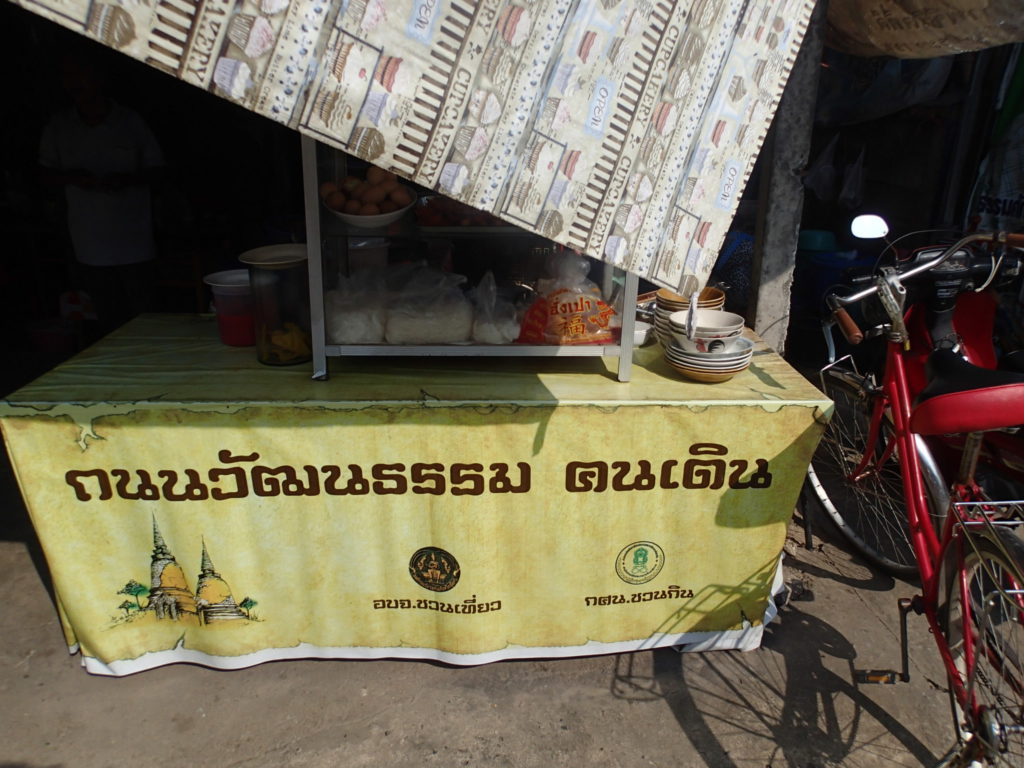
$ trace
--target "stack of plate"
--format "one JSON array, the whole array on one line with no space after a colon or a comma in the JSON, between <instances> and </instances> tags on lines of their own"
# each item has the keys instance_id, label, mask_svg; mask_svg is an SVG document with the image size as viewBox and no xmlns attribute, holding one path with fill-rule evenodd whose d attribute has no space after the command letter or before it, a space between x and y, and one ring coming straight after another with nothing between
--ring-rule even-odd
<instances>
[{"instance_id":1,"label":"stack of plate","mask_svg":"<svg viewBox=\"0 0 1024 768\"><path fill-rule=\"evenodd\" d=\"M687 310L691 304L689 298L675 293L664 288L656 292L655 301L655 332L662 346L667 346L671 341L671 330L668 323L668 318L672 313ZM706 287L699 294L697 307L701 309L721 310L724 306L726 295L720 288Z\"/></svg>"},{"instance_id":2,"label":"stack of plate","mask_svg":"<svg viewBox=\"0 0 1024 768\"><path fill-rule=\"evenodd\" d=\"M743 337L738 337L730 340L726 350L719 352L687 352L674 342L665 346L665 359L672 368L686 377L697 381L713 383L726 381L747 368L752 358L754 341Z\"/></svg>"}]
</instances>

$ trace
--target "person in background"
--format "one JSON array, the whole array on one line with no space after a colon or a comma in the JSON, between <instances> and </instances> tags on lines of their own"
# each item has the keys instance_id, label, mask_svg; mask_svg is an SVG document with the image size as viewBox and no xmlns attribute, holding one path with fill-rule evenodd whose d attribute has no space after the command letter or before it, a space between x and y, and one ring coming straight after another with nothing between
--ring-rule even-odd
<instances>
[{"instance_id":1,"label":"person in background","mask_svg":"<svg viewBox=\"0 0 1024 768\"><path fill-rule=\"evenodd\" d=\"M109 332L141 312L151 308L156 278L155 259L156 254L151 207L151 186L161 174L164 163L161 149L149 127L136 112L116 102L108 95L106 75L100 62L86 51L78 50L65 54L61 62L62 85L72 102L71 107L54 115L44 129L40 144L41 182L46 186L64 190L69 232L74 253L76 280L92 301L97 320L96 337Z\"/></svg>"}]
</instances>

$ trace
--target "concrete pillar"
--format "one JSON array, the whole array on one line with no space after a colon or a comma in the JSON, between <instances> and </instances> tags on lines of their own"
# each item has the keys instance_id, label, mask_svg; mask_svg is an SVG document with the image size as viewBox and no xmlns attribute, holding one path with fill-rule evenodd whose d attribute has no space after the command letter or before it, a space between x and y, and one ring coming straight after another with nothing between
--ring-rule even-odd
<instances>
[{"instance_id":1,"label":"concrete pillar","mask_svg":"<svg viewBox=\"0 0 1024 768\"><path fill-rule=\"evenodd\" d=\"M751 305L754 309L752 320L754 330L780 353L784 352L789 321L790 295L803 203L802 171L807 166L814 120L818 81L822 51L827 0L819 0L813 13L801 49L795 62L760 157L761 175L758 193L758 211L752 272Z\"/></svg>"}]
</instances>

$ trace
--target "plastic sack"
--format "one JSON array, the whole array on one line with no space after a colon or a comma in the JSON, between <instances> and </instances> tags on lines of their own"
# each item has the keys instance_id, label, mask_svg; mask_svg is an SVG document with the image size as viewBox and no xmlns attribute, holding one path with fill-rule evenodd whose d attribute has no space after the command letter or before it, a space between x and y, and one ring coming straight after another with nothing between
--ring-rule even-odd
<instances>
[{"instance_id":1,"label":"plastic sack","mask_svg":"<svg viewBox=\"0 0 1024 768\"><path fill-rule=\"evenodd\" d=\"M326 337L330 344L372 344L383 343L385 339L386 298L384 273L378 269L368 269L355 273L349 277L340 277L337 289L325 293L324 302Z\"/></svg>"},{"instance_id":2,"label":"plastic sack","mask_svg":"<svg viewBox=\"0 0 1024 768\"><path fill-rule=\"evenodd\" d=\"M475 307L475 311L472 334L472 341L483 344L510 344L518 338L520 326L516 316L516 309L514 305L498 296L497 284L492 272L488 270L470 295Z\"/></svg>"},{"instance_id":3,"label":"plastic sack","mask_svg":"<svg viewBox=\"0 0 1024 768\"><path fill-rule=\"evenodd\" d=\"M616 341L613 328L618 324L617 312L602 299L598 286L587 278L589 263L585 256L571 252L554 253L548 267L553 277L538 281L537 290L540 296L525 313L518 339L519 343L570 345L593 344L610 344Z\"/></svg>"},{"instance_id":4,"label":"plastic sack","mask_svg":"<svg viewBox=\"0 0 1024 768\"><path fill-rule=\"evenodd\" d=\"M997 142L983 162L975 188L972 211L979 218L978 225L981 229L1001 230L1015 232L1024 231L1024 112L1014 118L1007 131Z\"/></svg>"},{"instance_id":5,"label":"plastic sack","mask_svg":"<svg viewBox=\"0 0 1024 768\"><path fill-rule=\"evenodd\" d=\"M866 148L862 147L858 156L855 161L847 165L844 171L843 182L839 193L838 202L840 206L848 210L854 210L860 207L863 201L864 183L864 169Z\"/></svg>"},{"instance_id":6,"label":"plastic sack","mask_svg":"<svg viewBox=\"0 0 1024 768\"><path fill-rule=\"evenodd\" d=\"M460 287L467 281L464 276L440 271L429 267L416 267L404 281L397 280L395 275L390 275L389 286L393 291L390 296L384 336L388 343L414 345L463 343L469 341L473 324L473 306Z\"/></svg>"},{"instance_id":7,"label":"plastic sack","mask_svg":"<svg viewBox=\"0 0 1024 768\"><path fill-rule=\"evenodd\" d=\"M837 175L835 167L835 157L839 134L836 134L810 165L803 179L803 184L819 201L828 201L834 199L837 180Z\"/></svg>"}]
</instances>

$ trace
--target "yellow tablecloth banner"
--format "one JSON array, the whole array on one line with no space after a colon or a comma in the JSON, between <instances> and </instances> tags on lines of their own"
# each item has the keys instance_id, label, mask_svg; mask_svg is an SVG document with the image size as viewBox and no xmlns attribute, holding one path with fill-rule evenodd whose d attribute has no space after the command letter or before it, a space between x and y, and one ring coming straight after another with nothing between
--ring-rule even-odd
<instances>
[{"instance_id":1,"label":"yellow tablecloth banner","mask_svg":"<svg viewBox=\"0 0 1024 768\"><path fill-rule=\"evenodd\" d=\"M11 396L0 407L0 422L21 488L51 569L69 645L92 672L119 675L183 660L229 669L281 658L427 658L465 665L507 658L615 652L673 644L746 648L758 645L786 530L807 463L821 433L831 403L763 345L757 347L751 368L725 384L699 384L681 380L661 359L657 346L637 350L634 382L619 384L603 359L364 359L344 361L329 382L311 382L307 368L263 368L251 350L222 347L211 318L144 316Z\"/></svg>"}]
</instances>

